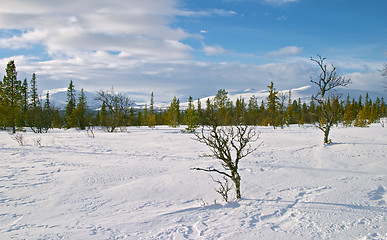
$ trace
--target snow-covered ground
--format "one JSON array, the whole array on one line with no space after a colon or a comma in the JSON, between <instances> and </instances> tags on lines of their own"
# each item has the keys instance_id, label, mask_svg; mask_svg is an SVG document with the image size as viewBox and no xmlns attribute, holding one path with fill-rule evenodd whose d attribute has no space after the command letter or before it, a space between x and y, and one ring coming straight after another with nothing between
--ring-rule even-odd
<instances>
[{"instance_id":1,"label":"snow-covered ground","mask_svg":"<svg viewBox=\"0 0 387 240\"><path fill-rule=\"evenodd\" d=\"M75 130L52 130L47 134L23 133L25 146L20 146L7 132L0 132L0 239L288 239L387 239L387 129L375 124L368 128L333 128L331 136L334 143L328 146L322 146L322 133L313 127L293 127L274 130L268 127L259 127L262 144L257 151L241 161L242 190L243 200L226 204L214 190L215 185L208 172L192 171L190 167L206 167L218 164L217 160L199 157L208 151L206 146L192 139L194 135L181 133L180 130L162 126L153 130L146 127L129 129L126 133L108 133L97 131L94 138Z\"/></svg>"}]
</instances>

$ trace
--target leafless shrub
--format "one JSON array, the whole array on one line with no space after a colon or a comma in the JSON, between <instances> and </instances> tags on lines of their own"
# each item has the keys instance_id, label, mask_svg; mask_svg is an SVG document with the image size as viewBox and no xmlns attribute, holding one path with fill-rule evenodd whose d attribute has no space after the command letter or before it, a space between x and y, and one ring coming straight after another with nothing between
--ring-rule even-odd
<instances>
[{"instance_id":1,"label":"leafless shrub","mask_svg":"<svg viewBox=\"0 0 387 240\"><path fill-rule=\"evenodd\" d=\"M385 122L386 118L381 118L380 121L381 126L384 128L385 126Z\"/></svg>"},{"instance_id":2,"label":"leafless shrub","mask_svg":"<svg viewBox=\"0 0 387 240\"><path fill-rule=\"evenodd\" d=\"M12 133L11 138L14 140L21 146L24 146L25 145L25 141L24 137L22 133L17 132L13 134Z\"/></svg>"},{"instance_id":3,"label":"leafless shrub","mask_svg":"<svg viewBox=\"0 0 387 240\"><path fill-rule=\"evenodd\" d=\"M223 182L220 180L214 179L211 175L212 180L220 185L219 186L218 188L215 188L215 191L221 195L225 202L228 202L229 196L229 191L233 189L232 188L229 184L229 179L224 176L223 177L224 182Z\"/></svg>"},{"instance_id":4,"label":"leafless shrub","mask_svg":"<svg viewBox=\"0 0 387 240\"><path fill-rule=\"evenodd\" d=\"M94 126L90 126L87 128L86 135L91 138L95 138L95 128Z\"/></svg>"},{"instance_id":5,"label":"leafless shrub","mask_svg":"<svg viewBox=\"0 0 387 240\"><path fill-rule=\"evenodd\" d=\"M42 146L42 143L41 140L42 142L41 138L34 138L34 145Z\"/></svg>"}]
</instances>

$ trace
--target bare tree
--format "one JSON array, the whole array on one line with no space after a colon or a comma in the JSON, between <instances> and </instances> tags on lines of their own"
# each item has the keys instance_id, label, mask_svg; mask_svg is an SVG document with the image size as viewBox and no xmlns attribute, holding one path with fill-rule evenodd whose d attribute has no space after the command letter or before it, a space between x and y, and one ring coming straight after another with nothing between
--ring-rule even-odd
<instances>
[{"instance_id":1,"label":"bare tree","mask_svg":"<svg viewBox=\"0 0 387 240\"><path fill-rule=\"evenodd\" d=\"M259 132L256 128L256 126L250 126L241 124L237 124L233 126L218 126L214 120L210 125L202 127L200 132L195 134L196 140L205 144L209 147L211 154L204 155L207 157L211 157L220 160L221 168L210 167L206 168L195 167L190 170L197 170L209 172L216 172L226 178L231 179L234 184L236 192L236 197L237 199L241 198L241 190L240 185L241 181L241 177L238 171L240 160L247 156L256 150L260 145L254 147L250 143L256 142L259 138ZM227 183L224 183L219 190L223 193L228 192L227 187Z\"/></svg>"},{"instance_id":2,"label":"bare tree","mask_svg":"<svg viewBox=\"0 0 387 240\"><path fill-rule=\"evenodd\" d=\"M215 182L219 184L219 188L215 188L215 191L221 195L225 202L228 202L229 195L228 194L231 189L232 191L232 187L229 184L229 179L227 177L223 176L223 178L224 182L223 182L220 180L214 179L212 176L212 180Z\"/></svg>"},{"instance_id":3,"label":"bare tree","mask_svg":"<svg viewBox=\"0 0 387 240\"><path fill-rule=\"evenodd\" d=\"M312 98L319 103L322 112L317 126L320 130L324 132L324 144L330 143L329 135L331 128L334 124L338 114L337 103L342 95L335 93L335 88L340 87L344 87L351 83L351 80L338 75L336 67L332 63L330 69L328 69L327 65L323 62L327 59L318 55L318 60L311 57L311 61L316 62L319 67L321 71L319 77L316 81L311 77L311 82L317 85L319 89L317 94Z\"/></svg>"},{"instance_id":4,"label":"bare tree","mask_svg":"<svg viewBox=\"0 0 387 240\"><path fill-rule=\"evenodd\" d=\"M134 104L134 101L132 100L124 94L120 93L115 93L113 88L107 91L100 90L97 94L96 100L101 101L107 108L109 116L109 121L106 122L106 127L109 132L113 132L118 126L123 126L128 118L130 111L131 106Z\"/></svg>"}]
</instances>

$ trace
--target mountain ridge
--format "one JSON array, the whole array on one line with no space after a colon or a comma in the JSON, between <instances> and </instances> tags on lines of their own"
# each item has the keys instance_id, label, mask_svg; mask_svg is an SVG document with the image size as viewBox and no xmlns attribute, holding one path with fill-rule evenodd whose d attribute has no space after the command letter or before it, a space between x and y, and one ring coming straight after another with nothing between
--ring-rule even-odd
<instances>
[{"instance_id":1,"label":"mountain ridge","mask_svg":"<svg viewBox=\"0 0 387 240\"><path fill-rule=\"evenodd\" d=\"M310 102L312 96L317 93L316 87L309 85L299 87L288 90L277 90L278 93L285 96L285 105L287 104L290 90L291 92L291 101L300 99L303 102ZM256 97L259 104L263 100L264 102L269 94L269 89L259 90L250 88L243 90L231 90L227 93L230 99L234 104L238 98L243 98L247 104L252 95ZM342 99L344 100L348 94L352 100L352 98L358 99L361 94L364 99L366 94L368 93L370 98L374 100L378 97L381 98L380 93L376 92L366 92L361 90L342 88L338 88L337 92L342 94ZM67 98L67 89L54 89L50 90L49 89L51 102L57 107L61 109L65 109ZM99 101L95 100L97 93L95 92L84 91L89 107L93 109L98 109L100 105ZM159 102L155 101L154 106L160 109L164 109L169 108L170 102ZM200 98L201 103L203 107L208 98L211 100L215 98L216 94ZM149 102L136 102L136 99L132 99L135 101L134 108L141 108L145 106L145 104L149 105ZM188 107L188 101L181 101L180 105L183 110ZM197 99L194 99L194 104L197 105ZM77 95L81 91L76 90ZM41 98L45 100L45 96Z\"/></svg>"}]
</instances>

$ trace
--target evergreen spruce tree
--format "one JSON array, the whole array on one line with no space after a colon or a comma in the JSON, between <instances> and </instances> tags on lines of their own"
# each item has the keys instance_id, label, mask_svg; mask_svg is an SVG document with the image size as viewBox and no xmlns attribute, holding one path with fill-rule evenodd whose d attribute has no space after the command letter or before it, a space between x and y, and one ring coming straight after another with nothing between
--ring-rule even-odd
<instances>
[{"instance_id":1,"label":"evergreen spruce tree","mask_svg":"<svg viewBox=\"0 0 387 240\"><path fill-rule=\"evenodd\" d=\"M22 102L21 113L20 112L19 117L17 120L19 126L26 126L27 120L26 121L27 116L28 106L28 100L29 96L27 79L25 78L21 87Z\"/></svg>"},{"instance_id":2,"label":"evergreen spruce tree","mask_svg":"<svg viewBox=\"0 0 387 240\"><path fill-rule=\"evenodd\" d=\"M43 122L44 118L43 113L43 108L39 98L37 86L36 74L34 73L33 72L30 84L30 92L29 90L30 99L26 118L27 120L27 126L29 126L34 133L42 133L43 131Z\"/></svg>"},{"instance_id":3,"label":"evergreen spruce tree","mask_svg":"<svg viewBox=\"0 0 387 240\"><path fill-rule=\"evenodd\" d=\"M129 113L129 125L132 126L138 126L138 122L137 124L136 119L135 113L133 107L131 107Z\"/></svg>"},{"instance_id":4,"label":"evergreen spruce tree","mask_svg":"<svg viewBox=\"0 0 387 240\"><path fill-rule=\"evenodd\" d=\"M54 114L50 101L50 95L48 91L46 94L46 99L43 107L42 116L42 127L44 131L45 132L49 132L47 131L54 126L52 126L53 118L53 112Z\"/></svg>"},{"instance_id":5,"label":"evergreen spruce tree","mask_svg":"<svg viewBox=\"0 0 387 240\"><path fill-rule=\"evenodd\" d=\"M142 114L142 110L141 109L137 111L137 121L136 119L137 126L141 126L142 124L142 118L143 118Z\"/></svg>"},{"instance_id":6,"label":"evergreen spruce tree","mask_svg":"<svg viewBox=\"0 0 387 240\"><path fill-rule=\"evenodd\" d=\"M188 100L188 107L185 113L184 118L185 122L187 126L185 129L186 129L186 131L191 133L195 131L198 126L198 118L197 113L195 110L192 97L190 96Z\"/></svg>"},{"instance_id":7,"label":"evergreen spruce tree","mask_svg":"<svg viewBox=\"0 0 387 240\"><path fill-rule=\"evenodd\" d=\"M250 125L256 125L258 124L259 110L258 101L256 97L255 96L251 96L249 100L248 106L248 110L247 123Z\"/></svg>"},{"instance_id":8,"label":"evergreen spruce tree","mask_svg":"<svg viewBox=\"0 0 387 240\"><path fill-rule=\"evenodd\" d=\"M292 109L291 94L291 90L289 90L288 95L288 103L286 111L286 115L285 120L286 118L286 123L288 126L293 123L292 114Z\"/></svg>"},{"instance_id":9,"label":"evergreen spruce tree","mask_svg":"<svg viewBox=\"0 0 387 240\"><path fill-rule=\"evenodd\" d=\"M276 122L277 117L278 113L278 109L279 101L278 92L274 87L273 83L272 81L270 86L268 86L269 90L269 95L267 98L267 102L268 110L270 125L274 127L274 130L278 125Z\"/></svg>"},{"instance_id":10,"label":"evergreen spruce tree","mask_svg":"<svg viewBox=\"0 0 387 240\"><path fill-rule=\"evenodd\" d=\"M152 91L151 95L150 104L150 112L153 113L154 113L154 94Z\"/></svg>"},{"instance_id":11,"label":"evergreen spruce tree","mask_svg":"<svg viewBox=\"0 0 387 240\"><path fill-rule=\"evenodd\" d=\"M381 100L380 111L380 117L386 117L387 115L387 111L386 104L382 96Z\"/></svg>"},{"instance_id":12,"label":"evergreen spruce tree","mask_svg":"<svg viewBox=\"0 0 387 240\"><path fill-rule=\"evenodd\" d=\"M214 99L213 104L213 109L216 113L217 117L215 118L219 125L223 126L228 125L232 122L229 115L232 110L233 105L231 101L228 96L228 92L224 89L220 89Z\"/></svg>"},{"instance_id":13,"label":"evergreen spruce tree","mask_svg":"<svg viewBox=\"0 0 387 240\"><path fill-rule=\"evenodd\" d=\"M22 111L25 113L28 109L29 100L28 102L29 96L28 87L27 78L25 78L22 85L22 103L23 101Z\"/></svg>"},{"instance_id":14,"label":"evergreen spruce tree","mask_svg":"<svg viewBox=\"0 0 387 240\"><path fill-rule=\"evenodd\" d=\"M352 126L352 125L356 118L357 114L356 107L357 105L353 98L352 103L350 100L349 102L349 97L348 95L347 99L344 112L343 123L344 126Z\"/></svg>"},{"instance_id":15,"label":"evergreen spruce tree","mask_svg":"<svg viewBox=\"0 0 387 240\"><path fill-rule=\"evenodd\" d=\"M147 126L148 124L148 118L149 116L147 103L146 105L145 103L142 113L141 126Z\"/></svg>"},{"instance_id":16,"label":"evergreen spruce tree","mask_svg":"<svg viewBox=\"0 0 387 240\"><path fill-rule=\"evenodd\" d=\"M169 108L168 110L163 110L162 116L161 120L163 125L169 125L169 118L168 114L169 116L168 112Z\"/></svg>"},{"instance_id":17,"label":"evergreen spruce tree","mask_svg":"<svg viewBox=\"0 0 387 240\"><path fill-rule=\"evenodd\" d=\"M236 100L236 102L234 112L234 117L233 124L247 124L247 107L243 98L241 97Z\"/></svg>"},{"instance_id":18,"label":"evergreen spruce tree","mask_svg":"<svg viewBox=\"0 0 387 240\"><path fill-rule=\"evenodd\" d=\"M15 64L13 60L8 62L6 69L6 74L4 77L2 82L0 82L0 112L2 113L1 120L3 127L11 127L13 133L17 132L16 131L17 123L17 119L23 106L23 100L22 85L21 81L17 80L17 73Z\"/></svg>"},{"instance_id":19,"label":"evergreen spruce tree","mask_svg":"<svg viewBox=\"0 0 387 240\"><path fill-rule=\"evenodd\" d=\"M358 112L363 108L362 97L362 95L360 95L358 101L357 108Z\"/></svg>"},{"instance_id":20,"label":"evergreen spruce tree","mask_svg":"<svg viewBox=\"0 0 387 240\"><path fill-rule=\"evenodd\" d=\"M351 126L353 121L352 117L353 113L352 108L352 103L351 103L349 94L348 93L345 103L344 112L343 121L343 125L349 127L347 126Z\"/></svg>"},{"instance_id":21,"label":"evergreen spruce tree","mask_svg":"<svg viewBox=\"0 0 387 240\"><path fill-rule=\"evenodd\" d=\"M284 126L286 123L285 103L286 98L284 94L280 93L282 94L278 94L279 101L277 102L279 103L278 108L280 110L278 110L277 125L278 125L282 128L284 128Z\"/></svg>"},{"instance_id":22,"label":"evergreen spruce tree","mask_svg":"<svg viewBox=\"0 0 387 240\"><path fill-rule=\"evenodd\" d=\"M177 127L180 123L180 109L179 105L180 103L179 99L175 98L177 97L175 96L172 101L170 106L168 110L168 125L172 127Z\"/></svg>"},{"instance_id":23,"label":"evergreen spruce tree","mask_svg":"<svg viewBox=\"0 0 387 240\"><path fill-rule=\"evenodd\" d=\"M201 101L198 97L197 104L197 122L199 125L203 125L203 111L201 105Z\"/></svg>"},{"instance_id":24,"label":"evergreen spruce tree","mask_svg":"<svg viewBox=\"0 0 387 240\"><path fill-rule=\"evenodd\" d=\"M268 120L267 111L265 108L265 104L263 100L262 99L261 104L259 110L259 123L258 125L266 126L268 125L270 121Z\"/></svg>"},{"instance_id":25,"label":"evergreen spruce tree","mask_svg":"<svg viewBox=\"0 0 387 240\"><path fill-rule=\"evenodd\" d=\"M380 100L378 97L375 102L372 104L371 113L371 122L376 122L381 117L380 114Z\"/></svg>"},{"instance_id":26,"label":"evergreen spruce tree","mask_svg":"<svg viewBox=\"0 0 387 240\"><path fill-rule=\"evenodd\" d=\"M310 117L310 123L315 123L319 120L318 119L317 107L314 100L313 101L314 97L313 94L310 102L309 105L309 112L308 110Z\"/></svg>"},{"instance_id":27,"label":"evergreen spruce tree","mask_svg":"<svg viewBox=\"0 0 387 240\"><path fill-rule=\"evenodd\" d=\"M203 117L202 125L207 125L209 124L210 116L214 115L214 107L209 98L207 98L206 103L206 107L204 112Z\"/></svg>"},{"instance_id":28,"label":"evergreen spruce tree","mask_svg":"<svg viewBox=\"0 0 387 240\"><path fill-rule=\"evenodd\" d=\"M147 125L149 126L147 127L154 129L156 124L156 115L152 112L150 111L149 113Z\"/></svg>"},{"instance_id":29,"label":"evergreen spruce tree","mask_svg":"<svg viewBox=\"0 0 387 240\"><path fill-rule=\"evenodd\" d=\"M36 76L34 72L32 75L31 84L30 95L31 101L30 99L30 104L32 108L37 108L35 107L39 106L39 98L37 90Z\"/></svg>"},{"instance_id":30,"label":"evergreen spruce tree","mask_svg":"<svg viewBox=\"0 0 387 240\"><path fill-rule=\"evenodd\" d=\"M354 126L359 127L368 127L367 112L364 107L362 110L360 110L355 120L354 125Z\"/></svg>"},{"instance_id":31,"label":"evergreen spruce tree","mask_svg":"<svg viewBox=\"0 0 387 240\"><path fill-rule=\"evenodd\" d=\"M305 123L311 123L311 118L307 104L304 102L302 105L302 115L303 121L299 123L302 125Z\"/></svg>"},{"instance_id":32,"label":"evergreen spruce tree","mask_svg":"<svg viewBox=\"0 0 387 240\"><path fill-rule=\"evenodd\" d=\"M109 120L110 122L110 116L108 114L106 105L103 101L100 112L100 121L99 125L105 128L106 128L110 125Z\"/></svg>"},{"instance_id":33,"label":"evergreen spruce tree","mask_svg":"<svg viewBox=\"0 0 387 240\"><path fill-rule=\"evenodd\" d=\"M87 99L84 92L84 89L82 88L79 96L78 101L76 108L72 111L72 115L71 118L75 125L78 129L82 130L87 129L85 128L89 126L89 116L88 112Z\"/></svg>"},{"instance_id":34,"label":"evergreen spruce tree","mask_svg":"<svg viewBox=\"0 0 387 240\"><path fill-rule=\"evenodd\" d=\"M156 123L156 117L154 107L154 94L152 91L151 95L150 104L150 108L148 117L147 124L148 127L153 129L155 127Z\"/></svg>"},{"instance_id":35,"label":"evergreen spruce tree","mask_svg":"<svg viewBox=\"0 0 387 240\"><path fill-rule=\"evenodd\" d=\"M62 128L63 126L63 119L60 113L59 109L55 108L57 109L54 109L52 124L53 128Z\"/></svg>"},{"instance_id":36,"label":"evergreen spruce tree","mask_svg":"<svg viewBox=\"0 0 387 240\"><path fill-rule=\"evenodd\" d=\"M67 102L65 114L65 120L66 128L69 128L76 127L75 119L73 119L73 111L75 110L76 106L76 95L72 79L69 84L69 86L67 90Z\"/></svg>"}]
</instances>

